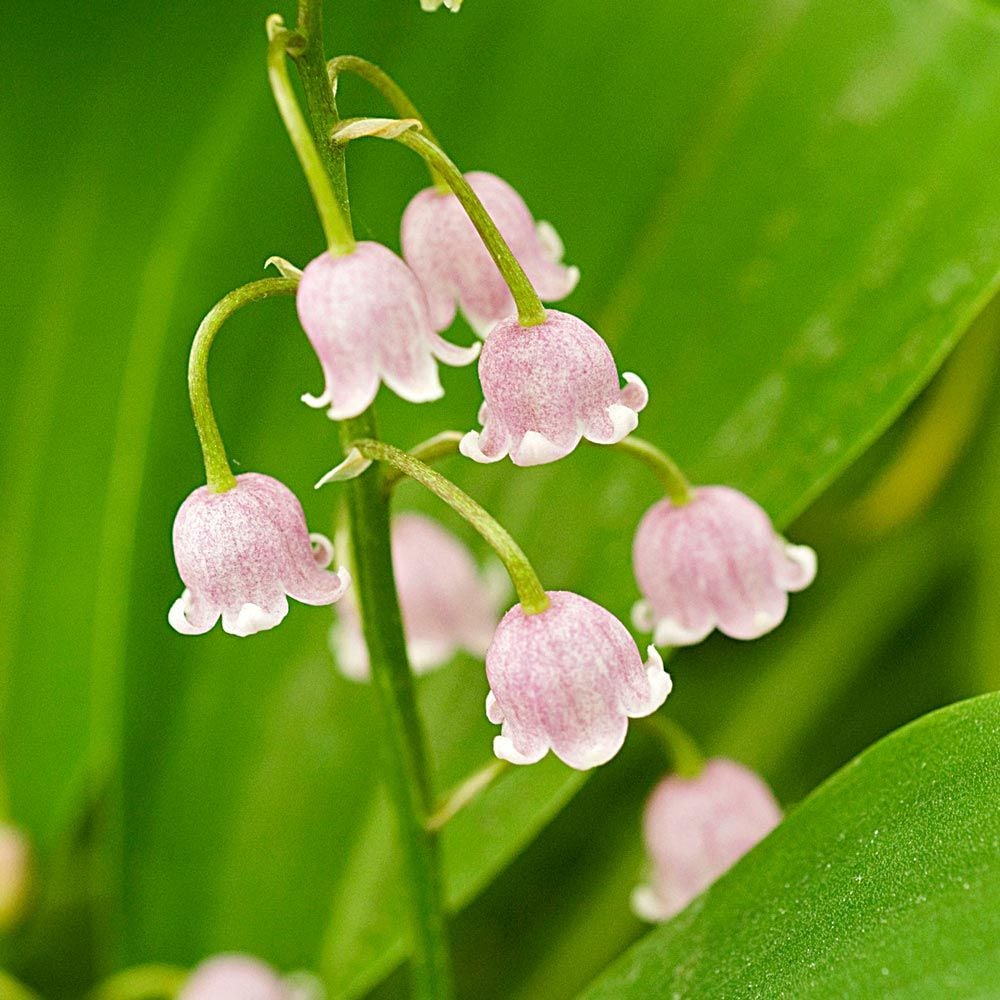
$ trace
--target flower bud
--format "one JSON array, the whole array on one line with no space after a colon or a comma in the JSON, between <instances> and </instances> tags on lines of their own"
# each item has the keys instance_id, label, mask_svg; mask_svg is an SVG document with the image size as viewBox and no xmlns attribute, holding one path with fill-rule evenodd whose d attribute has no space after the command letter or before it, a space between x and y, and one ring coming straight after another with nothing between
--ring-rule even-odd
<instances>
[{"instance_id":1,"label":"flower bud","mask_svg":"<svg viewBox=\"0 0 1000 1000\"><path fill-rule=\"evenodd\" d=\"M178 1000L292 1000L292 993L274 971L266 964L251 956L236 954L223 954L207 960L198 966L187 980L178 996Z\"/></svg>"}]
</instances>

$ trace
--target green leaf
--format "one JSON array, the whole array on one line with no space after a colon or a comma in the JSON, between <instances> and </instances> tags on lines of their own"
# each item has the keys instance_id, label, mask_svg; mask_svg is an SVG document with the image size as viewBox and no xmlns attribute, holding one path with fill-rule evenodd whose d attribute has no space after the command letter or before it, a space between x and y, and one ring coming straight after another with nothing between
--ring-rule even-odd
<instances>
[{"instance_id":1,"label":"green leaf","mask_svg":"<svg viewBox=\"0 0 1000 1000\"><path fill-rule=\"evenodd\" d=\"M994 693L940 710L889 736L845 767L810 796L782 825L682 914L641 941L584 995L589 1000L658 996L840 996L973 997L994 995L1000 951L1000 828L996 805L1000 790L1000 696Z\"/></svg>"}]
</instances>

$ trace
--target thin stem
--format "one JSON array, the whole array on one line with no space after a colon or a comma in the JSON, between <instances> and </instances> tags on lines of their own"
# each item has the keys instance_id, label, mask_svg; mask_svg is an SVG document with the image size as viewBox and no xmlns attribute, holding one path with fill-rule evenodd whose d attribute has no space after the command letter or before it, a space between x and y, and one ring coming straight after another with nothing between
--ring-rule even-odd
<instances>
[{"instance_id":1,"label":"thin stem","mask_svg":"<svg viewBox=\"0 0 1000 1000\"><path fill-rule=\"evenodd\" d=\"M208 488L214 492L225 492L237 484L228 461L211 402L208 385L208 358L213 341L224 323L239 309L248 304L281 295L294 295L298 285L297 281L285 278L268 278L253 282L233 290L217 303L202 321L195 335L189 356L188 381L191 406L203 455Z\"/></svg>"},{"instance_id":2,"label":"thin stem","mask_svg":"<svg viewBox=\"0 0 1000 1000\"><path fill-rule=\"evenodd\" d=\"M704 755L690 734L674 720L659 713L655 713L639 721L647 727L655 736L668 755L674 772L682 778L694 778L701 772L705 763Z\"/></svg>"},{"instance_id":3,"label":"thin stem","mask_svg":"<svg viewBox=\"0 0 1000 1000\"><path fill-rule=\"evenodd\" d=\"M511 770L513 766L504 760L495 760L467 778L446 795L435 813L427 819L427 828L433 830L440 830L454 817L500 777Z\"/></svg>"},{"instance_id":4,"label":"thin stem","mask_svg":"<svg viewBox=\"0 0 1000 1000\"><path fill-rule=\"evenodd\" d=\"M677 506L682 506L693 500L691 486L679 467L668 455L651 443L633 434L612 446L643 463L657 475L671 501Z\"/></svg>"},{"instance_id":5,"label":"thin stem","mask_svg":"<svg viewBox=\"0 0 1000 1000\"><path fill-rule=\"evenodd\" d=\"M266 22L269 40L267 61L269 79L276 103L296 152L310 188L324 231L330 252L338 256L351 253L355 247L353 234L322 161L311 131L300 109L288 72L286 60L290 42L305 43L305 39L286 30L280 15L271 15Z\"/></svg>"},{"instance_id":6,"label":"thin stem","mask_svg":"<svg viewBox=\"0 0 1000 1000\"><path fill-rule=\"evenodd\" d=\"M372 133L373 137L389 139L399 143L416 152L443 178L462 205L497 266L515 301L520 325L526 327L538 325L546 320L545 309L534 288L491 217L459 169L441 149L425 135L412 128L398 133ZM334 131L333 136L336 145L337 136ZM355 133L352 138L363 137Z\"/></svg>"},{"instance_id":7,"label":"thin stem","mask_svg":"<svg viewBox=\"0 0 1000 1000\"><path fill-rule=\"evenodd\" d=\"M453 994L438 837L424 826L434 804L423 734L416 707L412 672L409 665L392 567L389 525L389 499L377 474L362 476L349 485L347 496L355 574L354 583L375 690L384 724L385 781L396 814L403 864L403 874L411 927L414 994L422 1000L448 1000ZM324 169L338 195L349 228L350 218L343 149L328 140L340 121L326 69L323 41L321 0L299 0L298 27L305 44L294 53L301 77L313 135L317 140ZM372 409L340 424L340 435L345 454L354 438L374 439L377 429Z\"/></svg>"},{"instance_id":8,"label":"thin stem","mask_svg":"<svg viewBox=\"0 0 1000 1000\"><path fill-rule=\"evenodd\" d=\"M444 431L428 439L409 449L409 455L427 464L442 458L459 454L459 445L463 437L463 433L459 431ZM383 483L386 489L391 491L399 482L406 478L406 474L394 466L390 466L383 472Z\"/></svg>"},{"instance_id":9,"label":"thin stem","mask_svg":"<svg viewBox=\"0 0 1000 1000\"><path fill-rule=\"evenodd\" d=\"M550 601L526 555L509 534L486 510L452 482L413 456L387 443L375 440L362 439L351 442L351 446L365 458L390 464L434 493L469 523L495 551L505 567L517 592L519 602L526 614L537 614L549 608Z\"/></svg>"},{"instance_id":10,"label":"thin stem","mask_svg":"<svg viewBox=\"0 0 1000 1000\"><path fill-rule=\"evenodd\" d=\"M420 122L423 133L429 140L441 146L425 119L416 106L394 79L379 66L363 58L351 55L341 55L330 60L326 65L332 91L336 95L338 80L341 73L350 73L364 80L382 95L400 118L415 119ZM432 181L439 190L446 193L451 190L447 182L435 169L432 165L426 164Z\"/></svg>"},{"instance_id":11,"label":"thin stem","mask_svg":"<svg viewBox=\"0 0 1000 1000\"><path fill-rule=\"evenodd\" d=\"M188 971L178 966L150 964L124 970L108 978L90 994L90 1000L171 1000L178 995L189 975Z\"/></svg>"}]
</instances>

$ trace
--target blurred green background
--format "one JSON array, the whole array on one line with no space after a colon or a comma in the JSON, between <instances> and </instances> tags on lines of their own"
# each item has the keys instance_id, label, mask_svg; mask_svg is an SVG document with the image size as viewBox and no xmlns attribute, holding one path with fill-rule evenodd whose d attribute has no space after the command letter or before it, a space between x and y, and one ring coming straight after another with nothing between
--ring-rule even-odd
<instances>
[{"instance_id":1,"label":"blurred green background","mask_svg":"<svg viewBox=\"0 0 1000 1000\"><path fill-rule=\"evenodd\" d=\"M675 690L667 706L708 748L757 766L789 805L871 741L933 707L1000 686L996 595L1000 581L1000 403L994 387L999 329L992 301L1000 272L1000 16L979 0L766 0L706 7L701 1L468 0L460 15L422 15L415 0L327 3L327 49L371 57L401 81L459 165L498 172L558 229L584 278L566 306L601 329L623 369L640 372L653 393L639 431L673 453L699 481L728 482L752 493L796 539L819 550L821 575L776 633L752 645L716 638L673 659ZM0 608L0 808L32 835L40 866L35 908L22 930L0 941L1 963L50 997L78 997L107 971L147 960L192 964L220 949L253 951L282 969L314 968L335 996L402 994L400 894L369 690L340 678L326 649L328 611L296 607L279 630L249 639L175 636L165 614L180 589L169 546L173 511L203 475L185 393L186 351L201 315L230 288L259 276L271 253L303 265L323 247L307 191L266 87L263 23L273 6L251 2L39 6L16 0L5 9L0 204L5 259ZM637 820L643 797L666 765L638 732L617 760L587 781L550 759L505 780L450 828L445 848L461 994L470 997L571 997L643 930L627 909L642 863ZM627 556L637 518L656 498L655 482L621 457L590 447L549 468L442 466L513 531L550 587L580 590L625 618L636 595ZM338 488L312 493L311 484L339 459L335 426L297 402L321 377L288 301L256 307L227 326L212 357L213 398L234 466L275 474L299 494L316 531L330 526ZM482 665L465 659L420 682L421 698L442 789L490 759ZM398 248L399 213L427 178L411 153L379 142L349 151L356 232ZM405 447L441 429L473 427L479 391L471 371L442 370L447 398L418 408L380 397L382 434ZM358 81L342 81L342 113L386 112ZM482 552L482 545L414 486L403 487L400 504L435 513Z\"/></svg>"}]
</instances>

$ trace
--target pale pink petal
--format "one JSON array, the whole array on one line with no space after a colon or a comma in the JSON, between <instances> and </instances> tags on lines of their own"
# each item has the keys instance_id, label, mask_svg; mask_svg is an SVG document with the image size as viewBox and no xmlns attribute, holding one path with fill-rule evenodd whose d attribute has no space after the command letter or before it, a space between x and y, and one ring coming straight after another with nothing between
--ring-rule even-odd
<instances>
[{"instance_id":1,"label":"pale pink petal","mask_svg":"<svg viewBox=\"0 0 1000 1000\"><path fill-rule=\"evenodd\" d=\"M549 749L572 768L585 769L610 761L624 741L628 718L649 714L663 703L671 686L655 650L645 666L635 644L622 624L606 610L579 595L566 592L549 592L550 608L530 616L517 604L501 621L485 659L491 693L486 710L491 721L504 723L494 748L497 756L518 763L536 762Z\"/></svg>"},{"instance_id":2,"label":"pale pink petal","mask_svg":"<svg viewBox=\"0 0 1000 1000\"><path fill-rule=\"evenodd\" d=\"M633 906L642 918L652 920L665 920L676 914L724 873L774 828L781 821L781 810L769 788L757 775L735 762L724 759L712 759L695 778L667 777L654 790L647 804L644 816L644 837L652 868L651 884L640 888L633 896Z\"/></svg>"},{"instance_id":3,"label":"pale pink petal","mask_svg":"<svg viewBox=\"0 0 1000 1000\"><path fill-rule=\"evenodd\" d=\"M787 591L804 589L815 575L815 553L803 546L790 546L777 536L766 513L745 495L724 486L698 487L689 503L678 506L665 499L648 510L637 530L633 546L633 565L643 600L636 612L658 645L686 645L699 642L715 628L735 639L755 639L783 622L788 606Z\"/></svg>"},{"instance_id":4,"label":"pale pink petal","mask_svg":"<svg viewBox=\"0 0 1000 1000\"><path fill-rule=\"evenodd\" d=\"M514 301L501 274L456 196L429 188L414 196L403 215L401 230L401 240L406 261L418 277L426 293L434 329L443 330L453 322L457 304L475 331L485 338L495 323L515 313ZM555 301L568 295L578 282L579 270L561 264L562 244L548 223L536 224L520 196L504 181L489 173L473 172L465 175L543 301Z\"/></svg>"},{"instance_id":5,"label":"pale pink petal","mask_svg":"<svg viewBox=\"0 0 1000 1000\"><path fill-rule=\"evenodd\" d=\"M0 934L10 931L23 919L30 896L33 879L32 851L28 839L23 831L9 823L0 822Z\"/></svg>"},{"instance_id":6,"label":"pale pink petal","mask_svg":"<svg viewBox=\"0 0 1000 1000\"><path fill-rule=\"evenodd\" d=\"M632 375L624 391L620 386L614 359L601 337L578 318L550 309L543 324L522 328L514 317L498 322L484 346L479 363L479 374L484 396L484 408L481 412L482 436L469 432L462 444L462 453L478 461L494 461L508 453L514 464L524 466L553 462L574 450L584 436L596 443L615 443L637 427L637 411L645 405L647 396L640 382Z\"/></svg>"},{"instance_id":7,"label":"pale pink petal","mask_svg":"<svg viewBox=\"0 0 1000 1000\"><path fill-rule=\"evenodd\" d=\"M217 494L202 486L187 498L175 518L173 537L177 567L186 587L180 599L170 608L169 623L183 634L200 634L212 628L221 616L224 631L243 637L275 626L288 614L287 594L307 604L329 604L339 599L349 584L349 576L326 571L333 548L324 536L310 535L298 499L277 480L255 473L238 475L235 488Z\"/></svg>"},{"instance_id":8,"label":"pale pink petal","mask_svg":"<svg viewBox=\"0 0 1000 1000\"><path fill-rule=\"evenodd\" d=\"M224 954L205 961L194 970L183 986L177 1000L292 1000L292 993L272 969L264 963L250 956L235 954Z\"/></svg>"}]
</instances>

